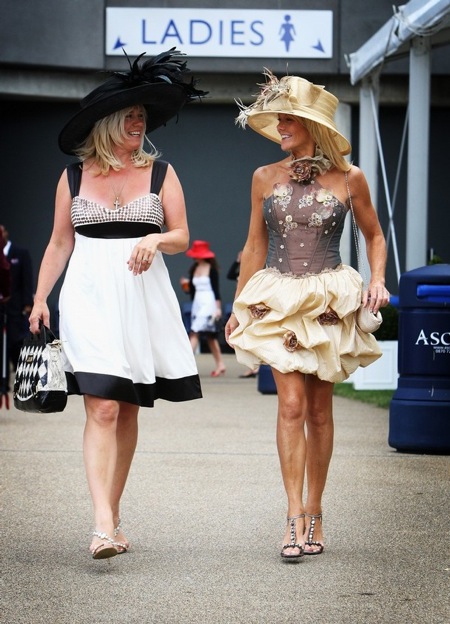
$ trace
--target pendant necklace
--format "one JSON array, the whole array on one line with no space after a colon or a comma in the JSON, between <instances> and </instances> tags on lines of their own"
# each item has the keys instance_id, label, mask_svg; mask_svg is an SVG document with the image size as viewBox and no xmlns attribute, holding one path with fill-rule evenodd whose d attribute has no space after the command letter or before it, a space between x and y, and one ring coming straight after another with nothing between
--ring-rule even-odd
<instances>
[{"instance_id":1,"label":"pendant necklace","mask_svg":"<svg viewBox=\"0 0 450 624\"><path fill-rule=\"evenodd\" d=\"M117 189L113 186L111 182L110 183L111 188L113 192L115 199L113 203L115 211L116 210L118 210L121 206L120 201L120 197L124 188L125 185L128 179L128 173L119 190L117 192Z\"/></svg>"}]
</instances>

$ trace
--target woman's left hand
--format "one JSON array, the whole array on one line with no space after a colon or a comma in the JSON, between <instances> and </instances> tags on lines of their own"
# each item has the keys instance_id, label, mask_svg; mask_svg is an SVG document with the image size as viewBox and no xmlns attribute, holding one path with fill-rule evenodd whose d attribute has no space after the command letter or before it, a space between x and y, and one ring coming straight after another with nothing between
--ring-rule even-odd
<instances>
[{"instance_id":1,"label":"woman's left hand","mask_svg":"<svg viewBox=\"0 0 450 624\"><path fill-rule=\"evenodd\" d=\"M134 248L128 262L128 268L135 275L141 274L149 269L152 263L158 249L158 244L151 234L143 238Z\"/></svg>"},{"instance_id":2,"label":"woman's left hand","mask_svg":"<svg viewBox=\"0 0 450 624\"><path fill-rule=\"evenodd\" d=\"M232 312L225 326L225 337L226 341L230 347L234 348L234 346L229 342L229 338L231 334L239 325L239 324L234 313Z\"/></svg>"},{"instance_id":3,"label":"woman's left hand","mask_svg":"<svg viewBox=\"0 0 450 624\"><path fill-rule=\"evenodd\" d=\"M376 314L380 308L385 307L389 304L390 295L383 283L375 281L370 283L369 288L365 292L363 296L363 302L365 307L369 307L370 311Z\"/></svg>"}]
</instances>

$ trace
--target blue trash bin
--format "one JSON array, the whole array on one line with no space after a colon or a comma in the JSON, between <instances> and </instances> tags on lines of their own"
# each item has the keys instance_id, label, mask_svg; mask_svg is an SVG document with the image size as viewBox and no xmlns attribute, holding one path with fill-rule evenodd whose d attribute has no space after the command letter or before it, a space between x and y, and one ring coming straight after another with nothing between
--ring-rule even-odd
<instances>
[{"instance_id":1,"label":"blue trash bin","mask_svg":"<svg viewBox=\"0 0 450 624\"><path fill-rule=\"evenodd\" d=\"M450 454L450 264L441 264L418 268L401 275L399 286L398 385L390 405L389 426L389 445L399 451Z\"/></svg>"}]
</instances>

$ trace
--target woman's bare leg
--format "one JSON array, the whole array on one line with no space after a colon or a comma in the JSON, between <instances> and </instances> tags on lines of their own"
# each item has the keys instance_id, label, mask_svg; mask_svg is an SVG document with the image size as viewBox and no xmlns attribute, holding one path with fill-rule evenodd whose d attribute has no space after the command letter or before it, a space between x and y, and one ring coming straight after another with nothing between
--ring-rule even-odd
<instances>
[{"instance_id":1,"label":"woman's bare leg","mask_svg":"<svg viewBox=\"0 0 450 624\"><path fill-rule=\"evenodd\" d=\"M215 373L218 374L225 372L226 368L223 360L219 342L218 339L212 336L208 335L207 339L209 347L214 359L215 363Z\"/></svg>"},{"instance_id":2,"label":"woman's bare leg","mask_svg":"<svg viewBox=\"0 0 450 624\"><path fill-rule=\"evenodd\" d=\"M307 375L306 380L306 388L307 402L306 415L307 437L306 470L308 491L305 509L307 514L318 514L322 512L322 498L325 487L333 449L334 429L332 404L333 398L333 383L323 381L312 375ZM323 542L322 522L317 518L315 525L313 541ZM311 519L306 516L305 538L306 540ZM307 546L305 550L317 550L317 548Z\"/></svg>"},{"instance_id":3,"label":"woman's bare leg","mask_svg":"<svg viewBox=\"0 0 450 624\"><path fill-rule=\"evenodd\" d=\"M305 421L305 382L303 374L296 372L283 374L276 370L272 369L277 389L278 399L277 445L283 481L288 501L288 517L296 516L304 513L303 494L306 454L306 444L304 427ZM300 518L296 523L296 542L303 544L304 521ZM287 549L284 554L291 555L298 554L298 549ZM283 544L290 543L289 528L287 528Z\"/></svg>"},{"instance_id":4,"label":"woman's bare leg","mask_svg":"<svg viewBox=\"0 0 450 624\"><path fill-rule=\"evenodd\" d=\"M138 437L138 415L139 407L128 403L119 403L119 413L116 432L117 458L114 474L111 495L111 505L113 513L114 528L118 528L120 517L120 501L124 490L135 451ZM129 544L121 528L115 537L116 541L124 544L128 548Z\"/></svg>"},{"instance_id":5,"label":"woman's bare leg","mask_svg":"<svg viewBox=\"0 0 450 624\"><path fill-rule=\"evenodd\" d=\"M86 413L86 420L83 444L85 468L94 511L94 520L95 530L106 533L111 539L114 535L114 527L113 512L111 504L111 495L117 462L117 426L119 411L119 402L108 400L86 394L84 398ZM91 546L91 551L103 542L94 535Z\"/></svg>"},{"instance_id":6,"label":"woman's bare leg","mask_svg":"<svg viewBox=\"0 0 450 624\"><path fill-rule=\"evenodd\" d=\"M194 353L196 355L197 351L199 343L199 337L198 333L192 332L190 332L189 337L191 346Z\"/></svg>"}]
</instances>

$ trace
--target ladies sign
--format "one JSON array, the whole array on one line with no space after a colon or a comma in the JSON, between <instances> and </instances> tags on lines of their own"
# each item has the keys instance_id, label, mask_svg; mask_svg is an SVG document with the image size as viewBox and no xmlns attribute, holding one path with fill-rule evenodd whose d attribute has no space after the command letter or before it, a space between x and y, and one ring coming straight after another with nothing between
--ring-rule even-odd
<instances>
[{"instance_id":1,"label":"ladies sign","mask_svg":"<svg viewBox=\"0 0 450 624\"><path fill-rule=\"evenodd\" d=\"M108 7L106 11L106 55L123 55L122 48L132 57L145 51L150 55L160 53L162 49L176 47L191 57L235 57L296 58L327 59L332 58L333 30L333 12L328 10L262 10L216 9L142 8L126 8Z\"/></svg>"}]
</instances>

